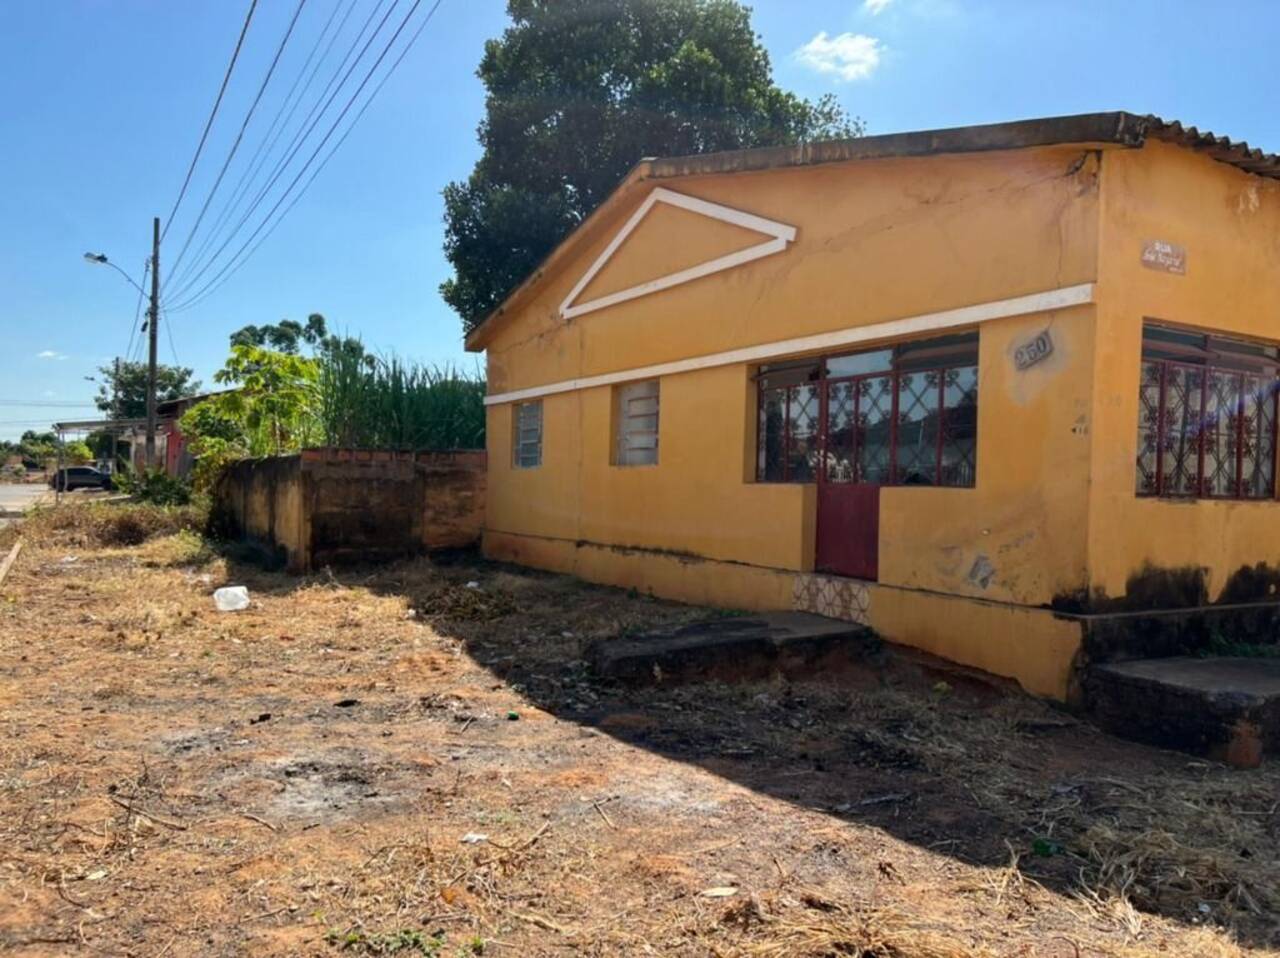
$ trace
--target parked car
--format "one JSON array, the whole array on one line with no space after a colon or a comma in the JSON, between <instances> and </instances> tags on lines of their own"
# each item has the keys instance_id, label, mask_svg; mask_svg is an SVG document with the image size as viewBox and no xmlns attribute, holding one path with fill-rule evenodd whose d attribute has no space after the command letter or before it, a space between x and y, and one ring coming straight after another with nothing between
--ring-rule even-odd
<instances>
[{"instance_id":1,"label":"parked car","mask_svg":"<svg viewBox=\"0 0 1280 958\"><path fill-rule=\"evenodd\" d=\"M50 487L60 491L71 491L78 488L94 488L108 490L114 489L114 483L110 475L90 466L76 466L64 468L56 472L49 480Z\"/></svg>"}]
</instances>

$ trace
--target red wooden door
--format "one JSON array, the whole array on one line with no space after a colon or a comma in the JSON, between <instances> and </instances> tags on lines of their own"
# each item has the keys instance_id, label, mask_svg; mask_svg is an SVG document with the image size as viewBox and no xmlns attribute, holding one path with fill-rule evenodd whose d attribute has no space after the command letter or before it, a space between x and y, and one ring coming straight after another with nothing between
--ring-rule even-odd
<instances>
[{"instance_id":1,"label":"red wooden door","mask_svg":"<svg viewBox=\"0 0 1280 958\"><path fill-rule=\"evenodd\" d=\"M816 566L819 571L870 580L878 578L879 506L881 484L888 479L891 456L890 431L895 396L892 376L884 373L827 380L820 411L821 453L817 479L817 505Z\"/></svg>"},{"instance_id":2,"label":"red wooden door","mask_svg":"<svg viewBox=\"0 0 1280 958\"><path fill-rule=\"evenodd\" d=\"M880 486L876 484L849 482L819 482L817 509L817 567L819 571L874 581L878 574L878 530Z\"/></svg>"}]
</instances>

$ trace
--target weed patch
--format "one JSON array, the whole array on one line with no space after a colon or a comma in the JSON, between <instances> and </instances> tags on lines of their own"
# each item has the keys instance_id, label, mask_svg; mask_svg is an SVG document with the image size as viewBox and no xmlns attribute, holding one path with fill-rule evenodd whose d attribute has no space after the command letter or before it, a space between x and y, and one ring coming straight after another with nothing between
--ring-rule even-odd
<instances>
[{"instance_id":1,"label":"weed patch","mask_svg":"<svg viewBox=\"0 0 1280 958\"><path fill-rule=\"evenodd\" d=\"M362 955L382 955L413 954L439 956L444 945L443 937L428 936L417 930L406 929L385 933L371 933L356 929L345 931L332 930L326 936L326 941L340 950Z\"/></svg>"},{"instance_id":2,"label":"weed patch","mask_svg":"<svg viewBox=\"0 0 1280 958\"><path fill-rule=\"evenodd\" d=\"M67 504L34 510L22 523L0 530L0 546L7 546L20 537L30 545L83 548L97 546L116 547L137 546L155 537L171 535L181 532L198 533L206 526L207 509L203 505L165 506L146 504L98 502Z\"/></svg>"}]
</instances>

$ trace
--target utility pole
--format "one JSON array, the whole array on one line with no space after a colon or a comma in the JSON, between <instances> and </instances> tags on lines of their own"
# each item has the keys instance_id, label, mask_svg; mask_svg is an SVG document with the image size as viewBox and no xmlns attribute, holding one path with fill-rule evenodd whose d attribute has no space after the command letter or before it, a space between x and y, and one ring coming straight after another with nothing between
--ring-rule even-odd
<instances>
[{"instance_id":1,"label":"utility pole","mask_svg":"<svg viewBox=\"0 0 1280 958\"><path fill-rule=\"evenodd\" d=\"M148 326L149 349L146 406L145 462L148 471L155 469L157 402L157 357L160 284L159 276L160 218L156 216L153 220L153 250L151 268L151 287Z\"/></svg>"},{"instance_id":2,"label":"utility pole","mask_svg":"<svg viewBox=\"0 0 1280 958\"><path fill-rule=\"evenodd\" d=\"M119 398L120 359L117 355L113 363L111 414L112 419L117 421L122 419ZM119 453L119 435L117 431L119 427L113 424L108 429L109 447L108 470L114 476L117 472Z\"/></svg>"}]
</instances>

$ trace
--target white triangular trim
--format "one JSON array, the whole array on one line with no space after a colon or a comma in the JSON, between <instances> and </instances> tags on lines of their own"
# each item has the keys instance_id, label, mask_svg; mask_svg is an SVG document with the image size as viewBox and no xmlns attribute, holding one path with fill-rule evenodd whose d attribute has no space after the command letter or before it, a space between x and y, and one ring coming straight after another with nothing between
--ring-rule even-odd
<instances>
[{"instance_id":1,"label":"white triangular trim","mask_svg":"<svg viewBox=\"0 0 1280 958\"><path fill-rule=\"evenodd\" d=\"M782 251L795 239L797 228L716 203L657 187L647 197L568 294L560 307L561 316L567 319L678 285ZM590 283L657 203L664 203L770 236L767 241L677 272L592 300L574 305L574 301Z\"/></svg>"}]
</instances>

